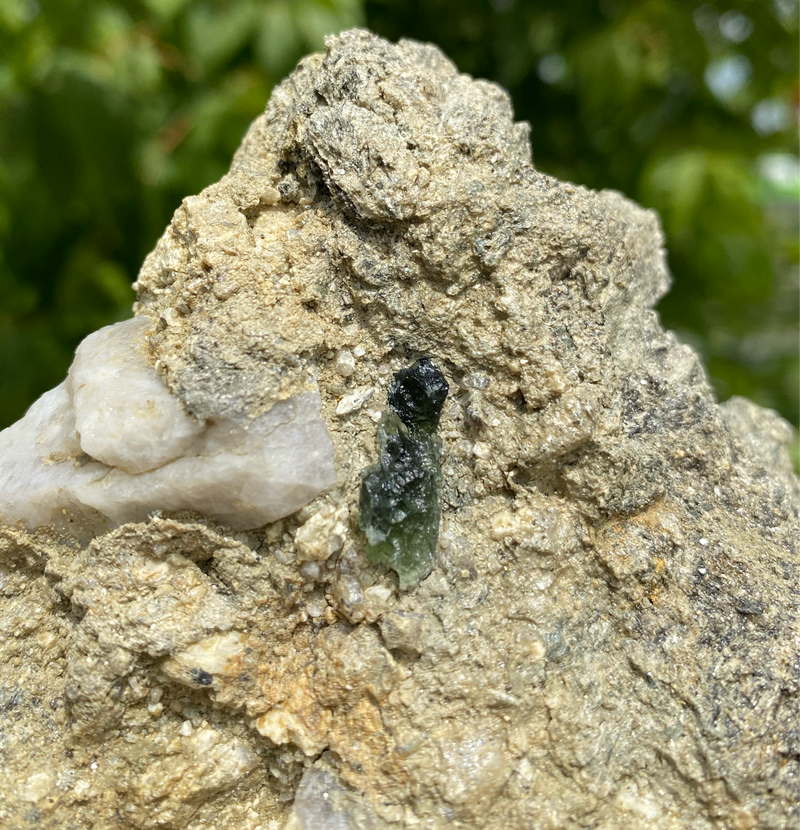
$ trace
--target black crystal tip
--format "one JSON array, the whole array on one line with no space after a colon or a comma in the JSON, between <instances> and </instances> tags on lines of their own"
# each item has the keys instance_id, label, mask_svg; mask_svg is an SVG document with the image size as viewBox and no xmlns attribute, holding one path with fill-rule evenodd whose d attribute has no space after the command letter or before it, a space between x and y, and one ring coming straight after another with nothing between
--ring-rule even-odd
<instances>
[{"instance_id":1,"label":"black crystal tip","mask_svg":"<svg viewBox=\"0 0 800 830\"><path fill-rule=\"evenodd\" d=\"M410 429L421 430L429 434L434 432L438 425L442 409L449 390L449 386L443 374L428 357L418 359L411 367L397 371L389 388L388 403L405 425Z\"/></svg>"}]
</instances>

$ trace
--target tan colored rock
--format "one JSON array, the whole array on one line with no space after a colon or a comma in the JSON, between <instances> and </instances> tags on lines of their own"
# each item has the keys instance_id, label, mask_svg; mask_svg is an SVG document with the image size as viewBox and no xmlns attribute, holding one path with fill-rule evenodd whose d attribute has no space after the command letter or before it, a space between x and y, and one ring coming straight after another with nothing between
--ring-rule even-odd
<instances>
[{"instance_id":1,"label":"tan colored rock","mask_svg":"<svg viewBox=\"0 0 800 830\"><path fill-rule=\"evenodd\" d=\"M669 284L658 217L613 192L597 193L543 176L531 163L527 124L515 124L508 96L495 85L463 76L435 47L353 31L328 41L326 54L308 57L274 93L220 182L185 200L139 274L137 314L152 321L151 360L175 400L195 420L249 422L295 396L319 389L321 417L335 447L336 482L296 513L238 533L198 511L162 512L87 539L72 531L71 501L58 528L0 527L0 823L13 827L349 830L527 830L531 827L684 830L790 829L800 821L798 612L800 487L783 448L792 431L777 416L741 399L717 405L696 354L662 329L652 308ZM425 354L444 370L451 390L438 431L444 444L442 532L434 570L420 584L401 592L394 573L367 560L357 525L360 471L375 460L375 422L393 373Z\"/></svg>"},{"instance_id":2,"label":"tan colored rock","mask_svg":"<svg viewBox=\"0 0 800 830\"><path fill-rule=\"evenodd\" d=\"M346 505L336 509L331 505L323 504L315 514L299 528L295 536L298 559L302 561L325 560L342 549L347 537L347 522L349 515L349 511Z\"/></svg>"}]
</instances>

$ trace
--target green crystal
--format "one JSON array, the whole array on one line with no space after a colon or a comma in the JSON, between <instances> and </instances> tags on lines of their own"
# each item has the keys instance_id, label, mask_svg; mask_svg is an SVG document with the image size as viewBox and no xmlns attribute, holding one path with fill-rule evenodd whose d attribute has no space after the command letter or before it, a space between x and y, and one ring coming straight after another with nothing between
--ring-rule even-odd
<instances>
[{"instance_id":1,"label":"green crystal","mask_svg":"<svg viewBox=\"0 0 800 830\"><path fill-rule=\"evenodd\" d=\"M389 388L388 399L389 405L410 430L432 435L437 428L444 402L449 390L448 384L442 374L429 358L421 358L412 366L397 372Z\"/></svg>"},{"instance_id":2,"label":"green crystal","mask_svg":"<svg viewBox=\"0 0 800 830\"><path fill-rule=\"evenodd\" d=\"M430 573L436 552L441 514L441 440L435 433L448 388L445 378L429 359L423 358L411 367L397 373L389 391L390 409L384 413L378 426L379 461L362 472L359 524L367 536L366 554L370 560L388 565L398 573L401 588L406 589Z\"/></svg>"}]
</instances>

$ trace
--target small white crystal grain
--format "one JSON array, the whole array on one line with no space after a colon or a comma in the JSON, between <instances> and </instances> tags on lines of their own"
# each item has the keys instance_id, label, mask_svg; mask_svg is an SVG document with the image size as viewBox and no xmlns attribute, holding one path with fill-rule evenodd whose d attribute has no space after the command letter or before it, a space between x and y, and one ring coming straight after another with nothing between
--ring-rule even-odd
<instances>
[{"instance_id":1,"label":"small white crystal grain","mask_svg":"<svg viewBox=\"0 0 800 830\"><path fill-rule=\"evenodd\" d=\"M343 377L349 377L354 374L356 367L356 361L353 354L350 350L344 349L338 352L335 363L335 369L338 374Z\"/></svg>"},{"instance_id":2,"label":"small white crystal grain","mask_svg":"<svg viewBox=\"0 0 800 830\"><path fill-rule=\"evenodd\" d=\"M346 505L336 509L329 505L324 505L296 531L295 540L297 551L297 558L301 561L317 561L327 559L343 547L346 537L349 512Z\"/></svg>"},{"instance_id":3,"label":"small white crystal grain","mask_svg":"<svg viewBox=\"0 0 800 830\"><path fill-rule=\"evenodd\" d=\"M364 388L342 398L339 402L336 409L336 415L343 416L349 414L362 408L367 401L371 398L374 392L374 388Z\"/></svg>"}]
</instances>

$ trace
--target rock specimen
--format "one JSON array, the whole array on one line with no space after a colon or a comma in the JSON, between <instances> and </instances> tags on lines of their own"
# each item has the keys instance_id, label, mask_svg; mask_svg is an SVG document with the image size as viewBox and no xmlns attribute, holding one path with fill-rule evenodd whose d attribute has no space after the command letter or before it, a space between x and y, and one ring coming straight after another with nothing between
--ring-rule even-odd
<instances>
[{"instance_id":1,"label":"rock specimen","mask_svg":"<svg viewBox=\"0 0 800 830\"><path fill-rule=\"evenodd\" d=\"M130 521L144 520L154 510L194 509L238 529L257 527L295 512L336 481L332 444L319 414L319 393L303 392L250 419L220 417L203 421L190 417L147 360L147 330L152 327L148 317L139 317L103 329L89 336L79 347L67 381L38 400L23 420L0 434L0 514L7 523L20 521L30 528L68 521L99 530Z\"/></svg>"},{"instance_id":2,"label":"rock specimen","mask_svg":"<svg viewBox=\"0 0 800 830\"><path fill-rule=\"evenodd\" d=\"M365 553L370 560L387 564L398 573L400 589L408 588L430 573L438 542L441 513L441 441L435 434L448 390L448 383L429 358L422 358L411 367L397 373L389 389L389 409L382 416L378 426L379 463L362 472L359 512L359 525L366 533L368 543Z\"/></svg>"},{"instance_id":3,"label":"rock specimen","mask_svg":"<svg viewBox=\"0 0 800 830\"><path fill-rule=\"evenodd\" d=\"M657 218L619 195L560 183L533 168L526 125L514 123L508 97L496 86L461 75L436 48L353 31L329 40L326 54L311 56L275 91L220 182L184 202L137 278L137 322L100 333L82 346L66 385L47 394L0 441L0 825L15 828L235 828L241 830L628 828L727 830L795 828L800 818L799 485L782 447L792 433L779 417L739 398L718 406L695 354L660 326L652 307L669 285ZM402 592L394 570L368 558L359 525L360 472L376 460L375 436L392 376L431 355L451 386L437 432L442 441L442 525L431 573ZM303 494L267 512L298 480ZM160 425L150 438L135 426L142 417Z\"/></svg>"}]
</instances>

